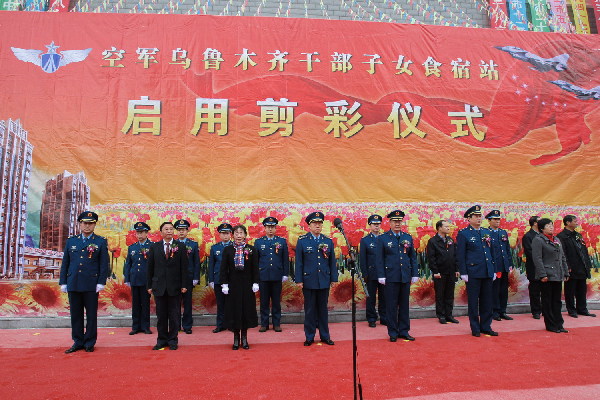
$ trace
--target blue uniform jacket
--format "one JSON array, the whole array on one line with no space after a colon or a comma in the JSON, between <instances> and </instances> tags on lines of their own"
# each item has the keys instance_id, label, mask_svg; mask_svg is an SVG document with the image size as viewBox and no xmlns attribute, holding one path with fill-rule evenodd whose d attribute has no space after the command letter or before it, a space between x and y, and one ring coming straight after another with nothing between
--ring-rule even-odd
<instances>
[{"instance_id":1,"label":"blue uniform jacket","mask_svg":"<svg viewBox=\"0 0 600 400\"><path fill-rule=\"evenodd\" d=\"M364 280L377 280L378 278L377 270L376 265L376 255L377 237L373 233L369 233L369 234L362 238L359 245L359 264L361 271Z\"/></svg>"},{"instance_id":2,"label":"blue uniform jacket","mask_svg":"<svg viewBox=\"0 0 600 400\"><path fill-rule=\"evenodd\" d=\"M303 283L304 289L324 289L329 288L331 283L338 281L338 274L334 250L333 246L333 242L330 238L320 235L319 241L315 240L312 234L308 233L299 237L296 247L295 268L295 279L296 283ZM324 250L324 246L327 246L327 250Z\"/></svg>"},{"instance_id":3,"label":"blue uniform jacket","mask_svg":"<svg viewBox=\"0 0 600 400\"><path fill-rule=\"evenodd\" d=\"M226 245L222 242L214 244L211 248L209 258L209 282L214 282L215 286L216 285L220 284L220 268L222 260L223 251ZM227 241L227 245L232 245L232 241L228 242Z\"/></svg>"},{"instance_id":4,"label":"blue uniform jacket","mask_svg":"<svg viewBox=\"0 0 600 400\"><path fill-rule=\"evenodd\" d=\"M412 236L404 232L400 232L397 238L391 230L377 237L376 255L377 274L378 278L386 278L386 282L394 282L409 283L412 277L419 277L418 272L419 268L416 257L416 251L414 248Z\"/></svg>"},{"instance_id":5,"label":"blue uniform jacket","mask_svg":"<svg viewBox=\"0 0 600 400\"><path fill-rule=\"evenodd\" d=\"M184 240L178 240L186 246L186 253L188 257L189 264L188 265L188 273L189 283L192 284L192 280L200 280L200 266L199 247L198 242L188 238Z\"/></svg>"},{"instance_id":6,"label":"blue uniform jacket","mask_svg":"<svg viewBox=\"0 0 600 400\"><path fill-rule=\"evenodd\" d=\"M271 241L265 236L255 240L254 246L258 252L259 268L259 276L261 281L281 281L283 276L288 276L289 272L289 255L287 241L283 238L276 236L275 235Z\"/></svg>"},{"instance_id":7,"label":"blue uniform jacket","mask_svg":"<svg viewBox=\"0 0 600 400\"><path fill-rule=\"evenodd\" d=\"M128 282L133 286L146 286L147 282L147 271L148 261L147 259L150 247L154 243L148 239L142 243L137 242L128 247L128 251L124 267L124 282Z\"/></svg>"},{"instance_id":8,"label":"blue uniform jacket","mask_svg":"<svg viewBox=\"0 0 600 400\"><path fill-rule=\"evenodd\" d=\"M504 229L499 229L495 231L490 228L491 234L495 268L495 272L504 272L508 273L513 265L512 264L512 257L510 251L510 246L509 242L508 233Z\"/></svg>"},{"instance_id":9,"label":"blue uniform jacket","mask_svg":"<svg viewBox=\"0 0 600 400\"><path fill-rule=\"evenodd\" d=\"M109 268L109 259L107 242L106 238L93 234L84 243L81 234L67 238L61 268L59 284L62 285L67 284L67 291L75 291L79 292L90 291L96 291L96 285L99 284L105 285Z\"/></svg>"},{"instance_id":10,"label":"blue uniform jacket","mask_svg":"<svg viewBox=\"0 0 600 400\"><path fill-rule=\"evenodd\" d=\"M491 245L491 231L485 228L481 228L477 230L470 226L460 230L457 236L457 257L459 265L459 270L461 275L467 275L471 278L492 278L495 272L495 268L493 260L493 248ZM490 238L489 245L485 237L487 234Z\"/></svg>"}]
</instances>

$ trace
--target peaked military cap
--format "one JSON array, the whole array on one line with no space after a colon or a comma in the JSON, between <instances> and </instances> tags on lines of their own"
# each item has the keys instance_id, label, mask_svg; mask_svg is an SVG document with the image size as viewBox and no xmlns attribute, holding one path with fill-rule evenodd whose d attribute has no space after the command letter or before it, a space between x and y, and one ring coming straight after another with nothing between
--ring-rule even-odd
<instances>
[{"instance_id":1,"label":"peaked military cap","mask_svg":"<svg viewBox=\"0 0 600 400\"><path fill-rule=\"evenodd\" d=\"M143 222L138 222L134 224L134 230L137 231L148 231L150 230L150 226L147 224Z\"/></svg>"},{"instance_id":2,"label":"peaked military cap","mask_svg":"<svg viewBox=\"0 0 600 400\"><path fill-rule=\"evenodd\" d=\"M232 225L231 225L228 223L222 223L217 227L217 231L220 233L225 232L231 232L233 229Z\"/></svg>"},{"instance_id":3,"label":"peaked military cap","mask_svg":"<svg viewBox=\"0 0 600 400\"><path fill-rule=\"evenodd\" d=\"M305 222L308 224L310 224L312 222L322 222L324 219L324 215L322 212L318 211L311 213L305 218Z\"/></svg>"},{"instance_id":4,"label":"peaked military cap","mask_svg":"<svg viewBox=\"0 0 600 400\"><path fill-rule=\"evenodd\" d=\"M175 229L184 228L189 229L190 225L190 224L187 220L183 219L180 219L176 221L175 220L174 225Z\"/></svg>"},{"instance_id":5,"label":"peaked military cap","mask_svg":"<svg viewBox=\"0 0 600 400\"><path fill-rule=\"evenodd\" d=\"M405 218L405 214L403 211L399 210L394 210L387 215L387 218L391 220L403 220L404 216Z\"/></svg>"},{"instance_id":6,"label":"peaked military cap","mask_svg":"<svg viewBox=\"0 0 600 400\"><path fill-rule=\"evenodd\" d=\"M382 218L381 216L377 214L374 214L368 217L368 223L369 225L375 223L380 223L382 222Z\"/></svg>"},{"instance_id":7,"label":"peaked military cap","mask_svg":"<svg viewBox=\"0 0 600 400\"><path fill-rule=\"evenodd\" d=\"M485 217L486 219L501 218L501 214L499 210L492 210L492 211L488 213Z\"/></svg>"},{"instance_id":8,"label":"peaked military cap","mask_svg":"<svg viewBox=\"0 0 600 400\"><path fill-rule=\"evenodd\" d=\"M98 216L96 213L89 211L83 211L78 217L77 221L80 222L97 222L98 220Z\"/></svg>"},{"instance_id":9,"label":"peaked military cap","mask_svg":"<svg viewBox=\"0 0 600 400\"><path fill-rule=\"evenodd\" d=\"M464 213L464 218L469 218L471 215L476 214L482 214L480 205L475 205L471 207Z\"/></svg>"},{"instance_id":10,"label":"peaked military cap","mask_svg":"<svg viewBox=\"0 0 600 400\"><path fill-rule=\"evenodd\" d=\"M278 221L277 218L273 217L266 217L262 222L263 225L266 226L273 226L278 225Z\"/></svg>"}]
</instances>

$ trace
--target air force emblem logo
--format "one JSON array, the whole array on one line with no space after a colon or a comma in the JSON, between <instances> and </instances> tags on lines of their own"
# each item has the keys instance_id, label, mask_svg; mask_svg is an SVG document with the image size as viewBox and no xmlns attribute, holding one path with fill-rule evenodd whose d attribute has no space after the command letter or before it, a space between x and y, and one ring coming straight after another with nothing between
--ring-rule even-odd
<instances>
[{"instance_id":1,"label":"air force emblem logo","mask_svg":"<svg viewBox=\"0 0 600 400\"><path fill-rule=\"evenodd\" d=\"M29 49L11 48L16 58L25 62L29 62L41 67L44 72L51 73L55 72L61 67L74 62L79 62L85 60L91 51L92 49L90 48L82 50L73 50L61 51L59 55L55 50L61 46L55 45L53 41L50 45L46 45L48 52L43 54L43 50Z\"/></svg>"}]
</instances>

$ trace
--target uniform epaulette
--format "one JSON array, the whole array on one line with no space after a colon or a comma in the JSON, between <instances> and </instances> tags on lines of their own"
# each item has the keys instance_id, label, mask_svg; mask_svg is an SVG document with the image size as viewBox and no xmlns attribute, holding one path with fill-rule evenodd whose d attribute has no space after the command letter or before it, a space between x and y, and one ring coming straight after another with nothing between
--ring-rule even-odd
<instances>
[{"instance_id":1,"label":"uniform epaulette","mask_svg":"<svg viewBox=\"0 0 600 400\"><path fill-rule=\"evenodd\" d=\"M67 238L70 239L75 237L78 235L72 235Z\"/></svg>"},{"instance_id":2,"label":"uniform epaulette","mask_svg":"<svg viewBox=\"0 0 600 400\"><path fill-rule=\"evenodd\" d=\"M307 233L305 234L300 236L299 239L309 238L307 237L309 237L309 233Z\"/></svg>"}]
</instances>

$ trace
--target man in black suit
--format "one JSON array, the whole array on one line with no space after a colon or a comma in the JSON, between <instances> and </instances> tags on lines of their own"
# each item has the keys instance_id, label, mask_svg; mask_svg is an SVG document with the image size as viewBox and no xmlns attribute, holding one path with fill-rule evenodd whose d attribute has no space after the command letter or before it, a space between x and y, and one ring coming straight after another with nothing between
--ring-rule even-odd
<instances>
[{"instance_id":1,"label":"man in black suit","mask_svg":"<svg viewBox=\"0 0 600 400\"><path fill-rule=\"evenodd\" d=\"M529 220L529 224L531 228L528 232L525 233L522 239L522 244L526 259L525 267L526 269L526 275L529 282L528 288L529 294L531 312L534 319L540 319L540 314L542 313L541 296L541 290L540 281L535 279L535 267L533 262L532 249L532 241L539 233L537 223L540 218L539 216L531 216Z\"/></svg>"},{"instance_id":2,"label":"man in black suit","mask_svg":"<svg viewBox=\"0 0 600 400\"><path fill-rule=\"evenodd\" d=\"M428 241L426 252L430 268L433 274L433 278L436 302L436 315L441 324L452 323L460 323L452 315L454 303L454 297L455 283L459 276L458 264L456 258L456 244L450 236L450 223L445 220L439 220L435 226L438 233Z\"/></svg>"},{"instance_id":3,"label":"man in black suit","mask_svg":"<svg viewBox=\"0 0 600 400\"><path fill-rule=\"evenodd\" d=\"M165 222L161 224L160 229L163 240L153 244L150 250L148 260L148 294L154 294L156 306L158 339L152 350L159 350L167 346L172 350L178 350L178 332L180 320L180 293L186 293L188 285L188 261L185 245L173 239L174 227L171 222Z\"/></svg>"}]
</instances>

